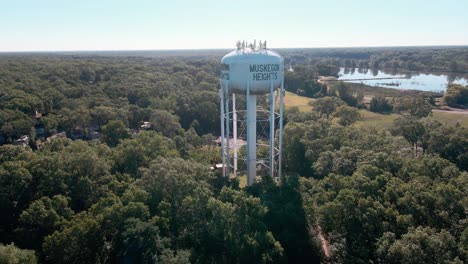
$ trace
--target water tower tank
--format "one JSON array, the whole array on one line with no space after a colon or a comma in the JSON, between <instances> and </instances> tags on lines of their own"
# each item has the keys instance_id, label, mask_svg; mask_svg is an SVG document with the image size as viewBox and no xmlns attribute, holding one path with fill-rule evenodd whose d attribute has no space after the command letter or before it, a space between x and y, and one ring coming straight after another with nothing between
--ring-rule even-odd
<instances>
[{"instance_id":1,"label":"water tower tank","mask_svg":"<svg viewBox=\"0 0 468 264\"><path fill-rule=\"evenodd\" d=\"M272 51L265 49L253 49L247 47L243 48L239 48L229 53L222 58L221 63L223 64L222 79L229 81L229 90L235 93L245 94L247 89L247 83L249 83L250 94L266 94L270 92L271 88L271 84L273 84L273 89L279 88L283 79L283 58L278 54Z\"/></svg>"}]
</instances>

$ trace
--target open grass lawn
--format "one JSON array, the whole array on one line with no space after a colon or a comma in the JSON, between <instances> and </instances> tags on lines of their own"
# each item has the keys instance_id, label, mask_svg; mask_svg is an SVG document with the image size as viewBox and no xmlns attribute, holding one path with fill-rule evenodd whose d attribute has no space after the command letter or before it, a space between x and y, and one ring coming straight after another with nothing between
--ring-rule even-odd
<instances>
[{"instance_id":1,"label":"open grass lawn","mask_svg":"<svg viewBox=\"0 0 468 264\"><path fill-rule=\"evenodd\" d=\"M357 122L353 125L359 127L367 127L382 128L387 129L391 127L393 123L393 121L400 115L394 114L380 114L361 109L359 111L361 115L361 120Z\"/></svg>"},{"instance_id":2,"label":"open grass lawn","mask_svg":"<svg viewBox=\"0 0 468 264\"><path fill-rule=\"evenodd\" d=\"M367 127L382 128L387 129L391 127L394 120L400 115L394 114L385 115L371 112L367 110L363 110L359 110L362 120L358 121L354 126L363 127ZM444 124L455 125L457 122L464 127L468 127L468 115L466 114L455 113L445 112L433 112L432 117L433 118ZM316 99L297 95L297 94L286 92L285 101L285 107L290 108L295 106L298 107L301 112L307 112L312 111L313 107L309 105L309 102L315 101Z\"/></svg>"},{"instance_id":3,"label":"open grass lawn","mask_svg":"<svg viewBox=\"0 0 468 264\"><path fill-rule=\"evenodd\" d=\"M360 110L362 120L357 122L354 126L364 127L369 126L367 127L384 128L391 128L393 121L400 116L396 114L384 115L380 114L371 112L367 110ZM462 126L468 128L468 115L466 114L455 113L445 112L433 112L431 118L435 119L443 124L452 125L456 125L458 122Z\"/></svg>"},{"instance_id":4,"label":"open grass lawn","mask_svg":"<svg viewBox=\"0 0 468 264\"><path fill-rule=\"evenodd\" d=\"M290 92L286 92L284 99L285 107L288 108L294 107L298 107L301 112L307 112L312 111L313 107L309 105L309 102L313 102L317 99L300 96Z\"/></svg>"},{"instance_id":5,"label":"open grass lawn","mask_svg":"<svg viewBox=\"0 0 468 264\"><path fill-rule=\"evenodd\" d=\"M446 123L450 125L454 125L458 123L463 126L463 127L468 128L468 114L453 113L447 112L433 112L433 118L444 124Z\"/></svg>"}]
</instances>

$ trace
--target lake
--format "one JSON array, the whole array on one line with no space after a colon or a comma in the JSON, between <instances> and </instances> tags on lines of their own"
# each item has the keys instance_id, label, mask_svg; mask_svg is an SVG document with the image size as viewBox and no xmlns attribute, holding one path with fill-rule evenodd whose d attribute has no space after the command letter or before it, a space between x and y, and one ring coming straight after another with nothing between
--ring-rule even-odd
<instances>
[{"instance_id":1,"label":"lake","mask_svg":"<svg viewBox=\"0 0 468 264\"><path fill-rule=\"evenodd\" d=\"M372 86L391 88L398 89L418 90L438 92L444 92L448 83L455 83L464 85L468 85L468 76L459 76L448 73L404 73L379 70L351 68L340 68L339 76L338 80L347 80L344 82L361 83ZM361 79L375 79L373 80L359 80Z\"/></svg>"}]
</instances>

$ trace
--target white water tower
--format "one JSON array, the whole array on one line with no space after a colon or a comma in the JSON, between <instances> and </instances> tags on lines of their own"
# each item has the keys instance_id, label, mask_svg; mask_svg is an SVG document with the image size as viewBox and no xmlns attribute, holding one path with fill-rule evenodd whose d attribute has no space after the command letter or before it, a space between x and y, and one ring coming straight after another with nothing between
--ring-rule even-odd
<instances>
[{"instance_id":1,"label":"white water tower","mask_svg":"<svg viewBox=\"0 0 468 264\"><path fill-rule=\"evenodd\" d=\"M250 187L256 180L257 171L263 168L268 171L269 175L280 180L281 176L281 162L283 126L284 90L284 67L283 58L278 54L266 48L266 41L259 45L237 42L237 49L227 54L221 59L222 67L220 82L221 82L220 96L221 124L221 140L223 167L223 176L236 176L243 168L239 164L244 162L247 175L247 183ZM236 110L236 94L245 96L246 105L244 110ZM257 107L257 96L268 97L269 110ZM277 147L275 145L275 123L278 127ZM262 153L268 152L267 157L258 157L257 150ZM278 95L279 95L279 113L275 112ZM246 144L244 143L242 136L245 131ZM267 132L263 134L261 128L267 128ZM262 151L266 146L268 151ZM232 107L229 106L232 99Z\"/></svg>"}]
</instances>

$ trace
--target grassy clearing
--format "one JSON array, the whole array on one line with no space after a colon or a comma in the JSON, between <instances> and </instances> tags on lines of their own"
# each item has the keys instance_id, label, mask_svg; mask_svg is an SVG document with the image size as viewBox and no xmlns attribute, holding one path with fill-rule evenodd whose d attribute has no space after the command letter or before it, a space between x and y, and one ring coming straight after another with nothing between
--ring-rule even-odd
<instances>
[{"instance_id":1,"label":"grassy clearing","mask_svg":"<svg viewBox=\"0 0 468 264\"><path fill-rule=\"evenodd\" d=\"M394 114L390 114L386 115L370 112L370 111L361 109L359 111L361 115L362 119L353 126L362 127L370 127L388 129L393 125L393 121L400 115ZM453 125L458 123L464 127L468 127L468 115L454 112L453 113L447 112L433 112L432 118L433 118L444 124ZM316 99L297 95L297 94L286 92L285 101L285 107L288 108L294 107L298 107L301 112L308 112L312 111L313 107L309 105L309 102L315 101Z\"/></svg>"},{"instance_id":2,"label":"grassy clearing","mask_svg":"<svg viewBox=\"0 0 468 264\"><path fill-rule=\"evenodd\" d=\"M387 129L391 127L393 123L393 121L399 116L395 114L380 114L361 109L359 111L361 115L361 120L357 122L353 125L359 127L367 127L382 128Z\"/></svg>"},{"instance_id":3,"label":"grassy clearing","mask_svg":"<svg viewBox=\"0 0 468 264\"><path fill-rule=\"evenodd\" d=\"M462 126L468 128L468 114L453 113L447 112L433 112L433 118L444 124L452 125L456 125L458 123Z\"/></svg>"},{"instance_id":4,"label":"grassy clearing","mask_svg":"<svg viewBox=\"0 0 468 264\"><path fill-rule=\"evenodd\" d=\"M288 108L294 107L298 107L301 112L308 112L312 111L312 106L309 105L309 102L313 102L317 99L300 96L290 92L286 92L284 99L285 107Z\"/></svg>"},{"instance_id":5,"label":"grassy clearing","mask_svg":"<svg viewBox=\"0 0 468 264\"><path fill-rule=\"evenodd\" d=\"M362 120L357 122L354 126L361 127L371 127L389 129L392 125L394 120L400 116L396 114L384 115L380 114L371 112L367 110L360 110ZM458 122L462 126L468 128L468 115L464 114L457 113L443 112L432 112L432 118L444 124L455 126Z\"/></svg>"},{"instance_id":6,"label":"grassy clearing","mask_svg":"<svg viewBox=\"0 0 468 264\"><path fill-rule=\"evenodd\" d=\"M380 114L371 112L367 110L360 110L362 120L356 123L355 126L362 127L368 127L383 128L387 129L391 127L395 119L400 116L396 114L384 115ZM462 126L468 128L468 115L464 114L457 113L443 112L432 112L432 118L444 124L455 126L458 122Z\"/></svg>"}]
</instances>

